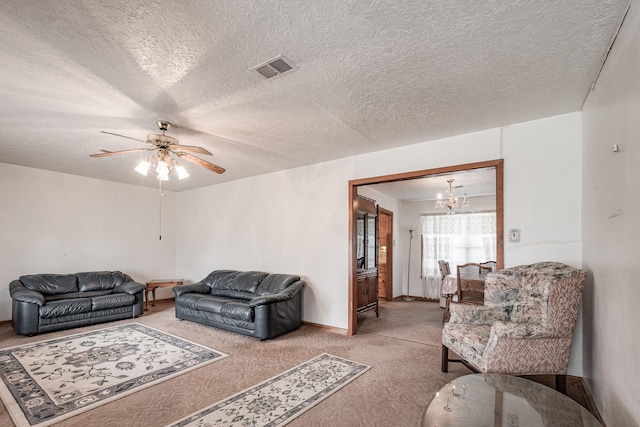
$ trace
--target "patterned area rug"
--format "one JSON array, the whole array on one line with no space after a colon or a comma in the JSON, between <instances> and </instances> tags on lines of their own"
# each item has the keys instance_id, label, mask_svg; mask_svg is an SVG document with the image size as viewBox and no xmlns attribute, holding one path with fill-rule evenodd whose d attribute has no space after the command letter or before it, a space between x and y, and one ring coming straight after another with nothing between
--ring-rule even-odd
<instances>
[{"instance_id":1,"label":"patterned area rug","mask_svg":"<svg viewBox=\"0 0 640 427\"><path fill-rule=\"evenodd\" d=\"M36 426L44 427L202 366L227 357L227 355L138 323L133 323L34 343L0 350L0 395L17 427Z\"/></svg>"},{"instance_id":2,"label":"patterned area rug","mask_svg":"<svg viewBox=\"0 0 640 427\"><path fill-rule=\"evenodd\" d=\"M368 370L369 366L327 354L322 354L258 385L236 394L201 411L186 417L171 425L171 427L219 426L241 426L270 427L283 426L347 384Z\"/></svg>"}]
</instances>

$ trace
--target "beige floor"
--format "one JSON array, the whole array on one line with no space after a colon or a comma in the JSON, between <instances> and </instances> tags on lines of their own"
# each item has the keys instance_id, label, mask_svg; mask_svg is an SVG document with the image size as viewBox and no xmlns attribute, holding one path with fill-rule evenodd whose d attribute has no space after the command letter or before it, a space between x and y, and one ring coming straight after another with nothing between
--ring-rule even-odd
<instances>
[{"instance_id":1,"label":"beige floor","mask_svg":"<svg viewBox=\"0 0 640 427\"><path fill-rule=\"evenodd\" d=\"M372 369L293 421L288 426L417 426L426 406L435 393L450 380L470 372L461 364L452 364L447 375L440 371L440 338L442 309L435 303L412 301L386 302L381 305L379 319L372 311L360 315L358 321L361 334L350 337L304 325L296 331L265 342L175 318L172 301L161 301L136 321L227 353L229 357L63 421L55 426L163 426L278 374L324 352L371 365ZM123 321L47 334L37 337L18 337L9 325L0 325L0 347L7 347L127 322ZM0 426L11 426L12 422L4 406L0 404Z\"/></svg>"}]
</instances>

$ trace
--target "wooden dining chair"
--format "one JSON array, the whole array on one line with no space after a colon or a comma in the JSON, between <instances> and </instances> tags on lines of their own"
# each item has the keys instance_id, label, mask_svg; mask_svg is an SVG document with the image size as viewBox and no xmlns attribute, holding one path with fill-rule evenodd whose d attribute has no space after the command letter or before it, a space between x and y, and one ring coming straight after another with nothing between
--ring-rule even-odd
<instances>
[{"instance_id":1,"label":"wooden dining chair","mask_svg":"<svg viewBox=\"0 0 640 427\"><path fill-rule=\"evenodd\" d=\"M479 264L481 265L479 266L488 267L492 270L490 271L496 271L497 269L497 262L495 261L487 261Z\"/></svg>"},{"instance_id":2,"label":"wooden dining chair","mask_svg":"<svg viewBox=\"0 0 640 427\"><path fill-rule=\"evenodd\" d=\"M451 274L450 267L449 263L444 260L438 260L438 264L441 276L440 296L442 294L442 290L443 284L445 277ZM449 314L449 308L452 297L452 295L450 294L445 295L446 300L445 305L445 310L443 314L443 318L442 320L444 323L447 319Z\"/></svg>"},{"instance_id":3,"label":"wooden dining chair","mask_svg":"<svg viewBox=\"0 0 640 427\"><path fill-rule=\"evenodd\" d=\"M478 263L469 263L457 266L457 285L458 303L469 303L482 305L484 302L484 286L486 275L493 270L490 267L484 266Z\"/></svg>"},{"instance_id":4,"label":"wooden dining chair","mask_svg":"<svg viewBox=\"0 0 640 427\"><path fill-rule=\"evenodd\" d=\"M449 263L447 261L443 260L438 260L439 269L441 274L442 279L447 275L451 274L450 269Z\"/></svg>"}]
</instances>

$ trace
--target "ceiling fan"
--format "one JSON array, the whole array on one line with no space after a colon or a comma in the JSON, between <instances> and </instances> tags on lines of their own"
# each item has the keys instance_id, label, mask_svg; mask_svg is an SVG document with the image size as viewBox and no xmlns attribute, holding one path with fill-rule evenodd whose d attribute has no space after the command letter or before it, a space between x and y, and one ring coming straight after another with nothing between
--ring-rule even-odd
<instances>
[{"instance_id":1,"label":"ceiling fan","mask_svg":"<svg viewBox=\"0 0 640 427\"><path fill-rule=\"evenodd\" d=\"M157 120L156 123L162 134L149 134L146 141L136 138L105 131L100 131L103 133L143 142L152 146L116 151L111 151L103 149L98 153L89 155L95 158L115 155L157 150L157 160L155 160L159 180L168 180L168 175L171 171L172 167L176 168L180 179L188 175L181 166L173 163L170 156L171 152L179 158L190 162L216 173L221 174L225 172L224 168L204 160L188 153L194 153L208 155L212 155L212 153L202 147L185 145L180 145L178 140L165 134L171 125L169 121ZM144 162L135 169L145 175L151 163L150 158L143 167Z\"/></svg>"}]
</instances>

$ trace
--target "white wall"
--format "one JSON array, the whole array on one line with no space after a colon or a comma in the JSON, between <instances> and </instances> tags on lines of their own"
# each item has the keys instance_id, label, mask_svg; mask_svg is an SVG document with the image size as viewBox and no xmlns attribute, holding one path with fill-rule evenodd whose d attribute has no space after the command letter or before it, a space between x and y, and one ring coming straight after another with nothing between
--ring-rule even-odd
<instances>
[{"instance_id":1,"label":"white wall","mask_svg":"<svg viewBox=\"0 0 640 427\"><path fill-rule=\"evenodd\" d=\"M25 274L50 273L71 273L100 270L120 270L143 282L153 278L173 277L175 273L175 225L176 221L175 194L167 191L163 201L163 240L158 240L158 190L0 163L0 242L0 320L11 320L11 301L8 290L10 282Z\"/></svg>"},{"instance_id":2,"label":"white wall","mask_svg":"<svg viewBox=\"0 0 640 427\"><path fill-rule=\"evenodd\" d=\"M581 267L581 169L581 145L582 137L580 112L505 127L503 131L505 166L504 192L505 206L504 230L521 229L521 242L509 243L505 232L505 267L541 261L559 261L575 267Z\"/></svg>"},{"instance_id":3,"label":"white wall","mask_svg":"<svg viewBox=\"0 0 640 427\"><path fill-rule=\"evenodd\" d=\"M640 346L638 335L640 323L638 271L640 231L640 198L637 193L640 182L640 47L640 3L634 1L595 87L588 97L583 110L583 223L582 230L584 267L591 272L585 291L584 308L584 376L607 426L640 426L640 366L637 362ZM612 153L612 144L619 144L620 151L616 154Z\"/></svg>"}]
</instances>

